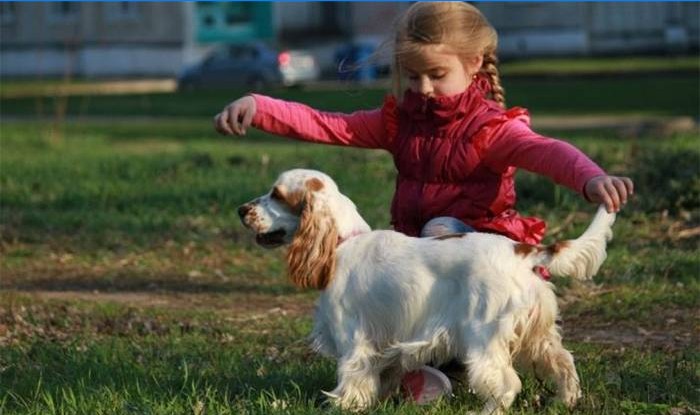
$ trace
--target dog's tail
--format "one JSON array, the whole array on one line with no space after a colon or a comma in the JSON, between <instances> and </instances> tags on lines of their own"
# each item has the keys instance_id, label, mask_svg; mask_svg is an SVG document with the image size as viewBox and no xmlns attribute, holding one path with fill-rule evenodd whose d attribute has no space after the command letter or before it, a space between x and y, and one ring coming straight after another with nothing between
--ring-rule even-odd
<instances>
[{"instance_id":1,"label":"dog's tail","mask_svg":"<svg viewBox=\"0 0 700 415\"><path fill-rule=\"evenodd\" d=\"M546 267L553 275L562 276L567 276L583 280L590 279L595 275L606 258L606 244L612 237L612 228L616 215L607 212L605 207L601 205L591 223L584 233L578 239L562 241L538 250L536 260L537 264Z\"/></svg>"}]
</instances>

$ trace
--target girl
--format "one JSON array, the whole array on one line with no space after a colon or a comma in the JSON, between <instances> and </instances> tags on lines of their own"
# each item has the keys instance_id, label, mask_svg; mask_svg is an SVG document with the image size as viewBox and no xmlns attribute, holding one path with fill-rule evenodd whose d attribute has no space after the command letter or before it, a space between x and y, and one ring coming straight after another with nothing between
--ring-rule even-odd
<instances>
[{"instance_id":1,"label":"girl","mask_svg":"<svg viewBox=\"0 0 700 415\"><path fill-rule=\"evenodd\" d=\"M529 128L529 114L522 108L506 109L496 58L497 34L476 7L463 2L429 2L413 4L398 21L394 40L392 77L394 94L386 98L381 109L343 114L318 111L307 106L254 94L235 100L215 117L215 127L221 134L244 135L250 125L268 132L312 142L387 150L391 153L398 171L396 189L391 208L392 224L396 230L412 236L430 236L474 230L501 234L518 241L535 244L540 242L545 232L545 224L540 218L520 216L515 210L514 172L519 167L545 176L580 193L590 202L605 205L609 212L618 211L634 190L630 178L610 176L576 148L566 143L536 134ZM418 402L428 400L448 390L438 372L431 368L407 376L405 382Z\"/></svg>"}]
</instances>

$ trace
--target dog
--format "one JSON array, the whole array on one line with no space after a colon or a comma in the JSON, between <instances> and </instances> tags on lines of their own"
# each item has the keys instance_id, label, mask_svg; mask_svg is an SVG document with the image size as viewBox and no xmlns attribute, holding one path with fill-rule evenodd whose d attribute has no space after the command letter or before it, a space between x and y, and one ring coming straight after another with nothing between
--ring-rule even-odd
<instances>
[{"instance_id":1,"label":"dog","mask_svg":"<svg viewBox=\"0 0 700 415\"><path fill-rule=\"evenodd\" d=\"M282 173L268 193L239 207L238 212L243 224L255 233L257 243L268 248L289 245L287 256L289 278L295 285L323 290L317 306L311 340L315 350L337 360L337 387L327 394L331 401L345 409L364 410L396 391L402 376L428 363L437 365L456 359L466 366L468 386L485 402L481 414L497 414L507 410L521 389L521 381L513 366L536 370L536 374L553 379L557 385L557 397L571 408L580 397L581 390L572 355L564 347L556 324L558 309L552 284L541 277L538 268L544 267L556 275L588 280L596 273L606 257L606 245L612 236L611 226L616 218L601 206L588 228L579 238L547 246L519 243L503 236L485 233L469 233L417 239L391 230L371 230L350 199L341 193L329 175L314 170L296 169Z\"/></svg>"}]
</instances>

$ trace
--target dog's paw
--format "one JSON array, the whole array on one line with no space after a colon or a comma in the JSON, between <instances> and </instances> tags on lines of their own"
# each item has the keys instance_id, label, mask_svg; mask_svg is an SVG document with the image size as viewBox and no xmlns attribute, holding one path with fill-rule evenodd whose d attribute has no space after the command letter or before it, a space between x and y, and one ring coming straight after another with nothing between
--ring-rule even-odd
<instances>
[{"instance_id":1,"label":"dog's paw","mask_svg":"<svg viewBox=\"0 0 700 415\"><path fill-rule=\"evenodd\" d=\"M337 407L343 410L351 412L363 412L369 409L373 403L370 399L365 399L360 395L349 394L347 393L339 394L335 392L320 391L328 398L328 402Z\"/></svg>"},{"instance_id":2,"label":"dog's paw","mask_svg":"<svg viewBox=\"0 0 700 415\"><path fill-rule=\"evenodd\" d=\"M557 398L562 401L567 408L571 409L575 406L577 402L582 396L582 392L577 381L572 381L567 384L566 387L561 390Z\"/></svg>"}]
</instances>

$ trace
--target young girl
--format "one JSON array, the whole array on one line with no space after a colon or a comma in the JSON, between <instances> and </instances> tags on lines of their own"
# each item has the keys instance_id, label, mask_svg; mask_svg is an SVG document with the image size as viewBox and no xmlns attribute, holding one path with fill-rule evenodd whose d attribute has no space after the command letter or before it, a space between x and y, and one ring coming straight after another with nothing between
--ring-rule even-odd
<instances>
[{"instance_id":1,"label":"young girl","mask_svg":"<svg viewBox=\"0 0 700 415\"><path fill-rule=\"evenodd\" d=\"M546 225L540 218L520 216L515 209L514 175L516 168L522 168L545 176L580 193L590 202L605 205L609 212L618 211L634 190L630 178L610 176L576 148L564 142L538 135L530 129L528 112L522 108L505 109L504 92L500 82L496 56L497 34L476 7L463 2L430 2L413 4L398 21L394 42L393 78L394 94L386 98L381 108L349 114L322 112L304 105L253 94L234 101L215 117L215 127L221 134L244 135L250 125L267 132L312 142L386 150L391 153L398 171L396 189L391 208L392 224L396 231L415 236L430 236L474 230L501 234L518 241L535 244L542 240ZM449 388L429 387L445 383L432 367L407 377L405 383L419 386L411 393L419 401L429 400ZM421 393L435 389L436 393Z\"/></svg>"}]
</instances>

